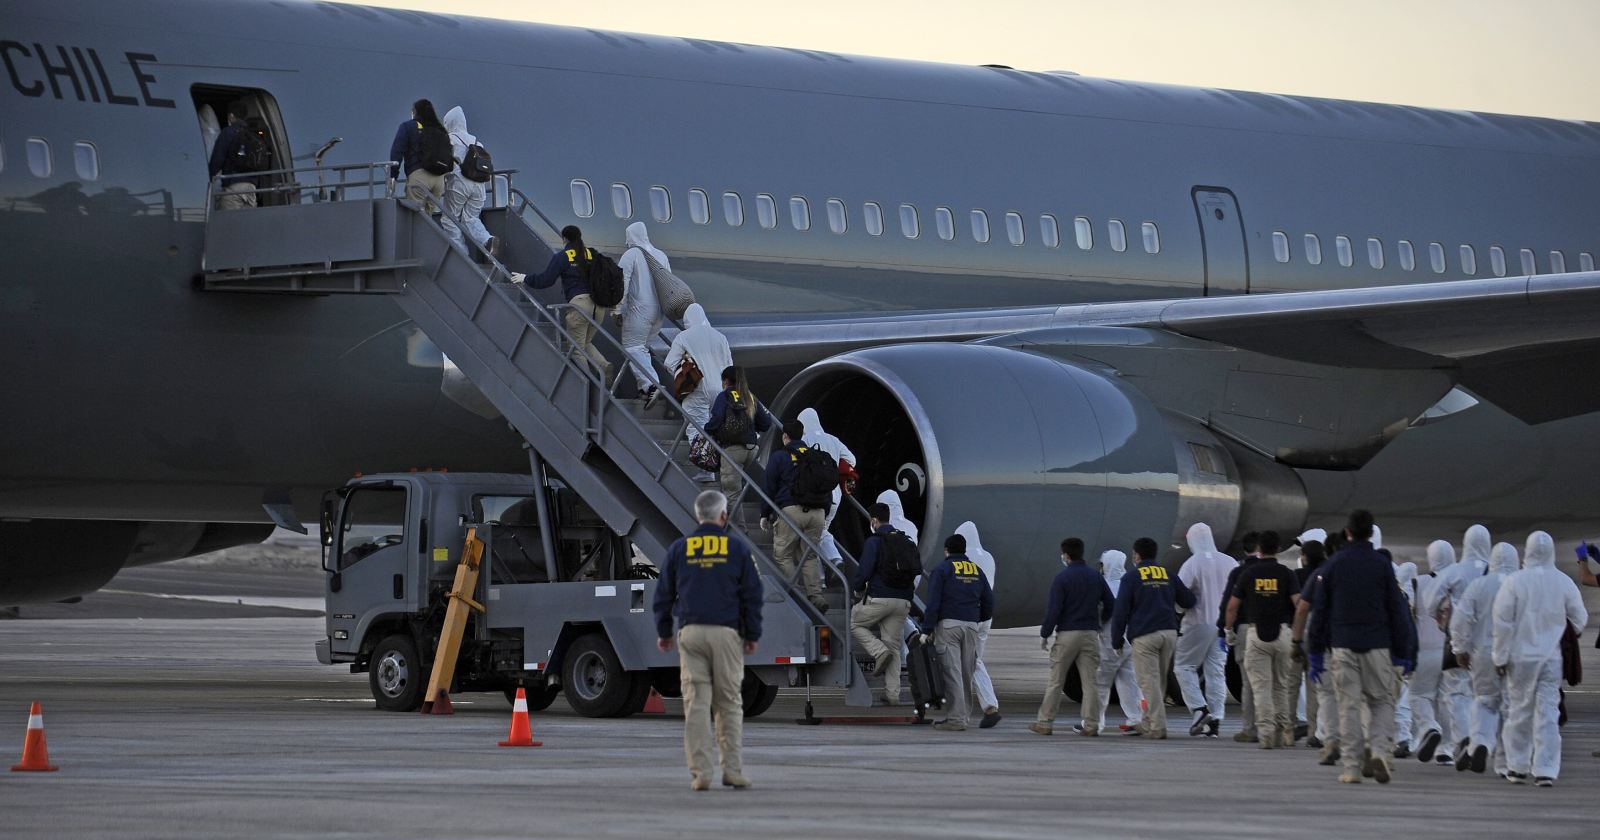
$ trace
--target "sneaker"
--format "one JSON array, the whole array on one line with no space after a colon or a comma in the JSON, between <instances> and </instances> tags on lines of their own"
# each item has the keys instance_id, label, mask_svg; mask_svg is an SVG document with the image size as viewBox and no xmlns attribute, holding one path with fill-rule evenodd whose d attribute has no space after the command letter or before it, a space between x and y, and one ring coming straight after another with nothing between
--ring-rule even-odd
<instances>
[{"instance_id":1,"label":"sneaker","mask_svg":"<svg viewBox=\"0 0 1600 840\"><path fill-rule=\"evenodd\" d=\"M1465 772L1471 764L1472 754L1469 750L1461 750L1454 763L1457 772Z\"/></svg>"},{"instance_id":2,"label":"sneaker","mask_svg":"<svg viewBox=\"0 0 1600 840\"><path fill-rule=\"evenodd\" d=\"M1053 735L1053 725L1039 722L1035 722L1028 726L1028 730L1037 734L1047 736ZM1081 734L1085 731L1080 724L1074 726L1074 730Z\"/></svg>"},{"instance_id":3,"label":"sneaker","mask_svg":"<svg viewBox=\"0 0 1600 840\"><path fill-rule=\"evenodd\" d=\"M660 398L662 393L661 389L656 386L652 386L646 390L643 408L647 411L653 407Z\"/></svg>"},{"instance_id":4,"label":"sneaker","mask_svg":"<svg viewBox=\"0 0 1600 840\"><path fill-rule=\"evenodd\" d=\"M940 731L952 732L965 731L967 728L966 724L945 720L934 724L933 728Z\"/></svg>"},{"instance_id":5,"label":"sneaker","mask_svg":"<svg viewBox=\"0 0 1600 840\"><path fill-rule=\"evenodd\" d=\"M1193 737L1199 736L1203 734L1211 717L1206 707L1201 707L1194 710L1189 734Z\"/></svg>"},{"instance_id":6,"label":"sneaker","mask_svg":"<svg viewBox=\"0 0 1600 840\"><path fill-rule=\"evenodd\" d=\"M1321 749L1324 745L1322 741L1314 735L1313 735L1306 739L1306 743L1305 746L1310 749Z\"/></svg>"},{"instance_id":7,"label":"sneaker","mask_svg":"<svg viewBox=\"0 0 1600 840\"><path fill-rule=\"evenodd\" d=\"M1451 755L1447 753L1439 753L1435 758L1435 763L1442 766L1454 765L1456 759Z\"/></svg>"},{"instance_id":8,"label":"sneaker","mask_svg":"<svg viewBox=\"0 0 1600 840\"><path fill-rule=\"evenodd\" d=\"M997 709L997 711L985 712L980 722L979 727L981 729L993 728L1003 719Z\"/></svg>"},{"instance_id":9,"label":"sneaker","mask_svg":"<svg viewBox=\"0 0 1600 840\"><path fill-rule=\"evenodd\" d=\"M724 772L722 779L722 786L743 790L752 787L752 783L745 777L740 774Z\"/></svg>"},{"instance_id":10,"label":"sneaker","mask_svg":"<svg viewBox=\"0 0 1600 840\"><path fill-rule=\"evenodd\" d=\"M1141 724L1121 724L1118 728L1123 735L1136 736L1144 734Z\"/></svg>"},{"instance_id":11,"label":"sneaker","mask_svg":"<svg viewBox=\"0 0 1600 840\"><path fill-rule=\"evenodd\" d=\"M1213 716L1209 721L1205 735L1208 738L1219 738L1220 721Z\"/></svg>"},{"instance_id":12,"label":"sneaker","mask_svg":"<svg viewBox=\"0 0 1600 840\"><path fill-rule=\"evenodd\" d=\"M1319 759L1319 765L1324 766L1333 766L1337 764L1341 758L1341 752L1337 744L1329 746L1332 748L1325 748Z\"/></svg>"},{"instance_id":13,"label":"sneaker","mask_svg":"<svg viewBox=\"0 0 1600 840\"><path fill-rule=\"evenodd\" d=\"M693 778L690 787L691 791L706 791L710 789L710 782L706 778L697 776Z\"/></svg>"},{"instance_id":14,"label":"sneaker","mask_svg":"<svg viewBox=\"0 0 1600 840\"><path fill-rule=\"evenodd\" d=\"M1242 731L1233 735L1233 741L1241 743L1256 743L1260 740L1258 735L1255 735Z\"/></svg>"},{"instance_id":15,"label":"sneaker","mask_svg":"<svg viewBox=\"0 0 1600 840\"><path fill-rule=\"evenodd\" d=\"M1372 775L1379 784L1389 784L1391 777L1389 763L1387 757L1376 755L1368 759L1368 767L1366 773Z\"/></svg>"},{"instance_id":16,"label":"sneaker","mask_svg":"<svg viewBox=\"0 0 1600 840\"><path fill-rule=\"evenodd\" d=\"M1370 748L1364 751L1360 765L1363 778L1374 778L1376 768L1374 763L1372 754Z\"/></svg>"},{"instance_id":17,"label":"sneaker","mask_svg":"<svg viewBox=\"0 0 1600 840\"><path fill-rule=\"evenodd\" d=\"M1505 777L1511 784L1520 785L1526 784L1528 778L1527 774L1521 773L1514 771L1508 771Z\"/></svg>"},{"instance_id":18,"label":"sneaker","mask_svg":"<svg viewBox=\"0 0 1600 840\"><path fill-rule=\"evenodd\" d=\"M1294 726L1292 730L1294 735L1294 740L1298 740L1306 738L1309 733L1309 725L1305 723L1299 723Z\"/></svg>"},{"instance_id":19,"label":"sneaker","mask_svg":"<svg viewBox=\"0 0 1600 840\"><path fill-rule=\"evenodd\" d=\"M1409 742L1404 741L1397 743L1393 751L1394 758L1403 759L1409 757L1411 753Z\"/></svg>"},{"instance_id":20,"label":"sneaker","mask_svg":"<svg viewBox=\"0 0 1600 840\"><path fill-rule=\"evenodd\" d=\"M1348 772L1346 772L1341 774L1338 780L1342 784L1357 784L1361 783L1362 779L1361 775Z\"/></svg>"},{"instance_id":21,"label":"sneaker","mask_svg":"<svg viewBox=\"0 0 1600 840\"><path fill-rule=\"evenodd\" d=\"M1535 778L1535 786L1548 788L1554 786L1555 779L1552 777L1544 776L1540 776Z\"/></svg>"},{"instance_id":22,"label":"sneaker","mask_svg":"<svg viewBox=\"0 0 1600 840\"><path fill-rule=\"evenodd\" d=\"M1472 751L1470 764L1472 771L1481 774L1487 770L1489 750L1486 746L1481 745Z\"/></svg>"},{"instance_id":23,"label":"sneaker","mask_svg":"<svg viewBox=\"0 0 1600 840\"><path fill-rule=\"evenodd\" d=\"M1442 738L1440 731L1436 729L1430 729L1423 737L1416 756L1420 762L1427 763L1431 762Z\"/></svg>"}]
</instances>

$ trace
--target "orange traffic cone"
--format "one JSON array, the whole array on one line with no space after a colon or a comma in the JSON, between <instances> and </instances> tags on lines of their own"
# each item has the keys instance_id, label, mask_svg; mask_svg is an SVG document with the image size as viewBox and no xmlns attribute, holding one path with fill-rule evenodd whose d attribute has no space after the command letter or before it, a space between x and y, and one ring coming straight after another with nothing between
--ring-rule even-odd
<instances>
[{"instance_id":1,"label":"orange traffic cone","mask_svg":"<svg viewBox=\"0 0 1600 840\"><path fill-rule=\"evenodd\" d=\"M544 743L531 740L531 730L525 689L518 687L514 703L512 721L507 741L498 742L501 747L541 747Z\"/></svg>"},{"instance_id":2,"label":"orange traffic cone","mask_svg":"<svg viewBox=\"0 0 1600 840\"><path fill-rule=\"evenodd\" d=\"M647 701L642 710L642 714L653 714L662 715L666 714L666 709L661 695L653 688L650 691Z\"/></svg>"},{"instance_id":3,"label":"orange traffic cone","mask_svg":"<svg viewBox=\"0 0 1600 840\"><path fill-rule=\"evenodd\" d=\"M58 767L51 765L49 761L40 703L33 702L30 710L21 763L10 768L14 772L57 772Z\"/></svg>"}]
</instances>

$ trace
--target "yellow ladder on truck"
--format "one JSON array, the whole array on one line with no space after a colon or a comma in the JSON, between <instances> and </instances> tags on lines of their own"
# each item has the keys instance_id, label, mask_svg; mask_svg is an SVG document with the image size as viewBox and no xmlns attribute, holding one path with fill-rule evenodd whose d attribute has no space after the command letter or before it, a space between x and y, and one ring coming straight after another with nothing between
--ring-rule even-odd
<instances>
[{"instance_id":1,"label":"yellow ladder on truck","mask_svg":"<svg viewBox=\"0 0 1600 840\"><path fill-rule=\"evenodd\" d=\"M454 713L447 693L452 682L467 622L471 612L484 613L486 607L471 598L477 584L484 544L476 537L476 527L467 532L452 588L448 594L448 605L421 710L425 714L449 715Z\"/></svg>"}]
</instances>

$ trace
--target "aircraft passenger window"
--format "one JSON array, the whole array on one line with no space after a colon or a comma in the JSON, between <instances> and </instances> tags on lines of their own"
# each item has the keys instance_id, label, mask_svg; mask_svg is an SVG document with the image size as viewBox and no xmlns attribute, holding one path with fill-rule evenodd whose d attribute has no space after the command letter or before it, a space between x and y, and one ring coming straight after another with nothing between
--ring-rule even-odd
<instances>
[{"instance_id":1,"label":"aircraft passenger window","mask_svg":"<svg viewBox=\"0 0 1600 840\"><path fill-rule=\"evenodd\" d=\"M1496 245L1489 248L1491 270L1494 275L1501 278L1507 274L1507 265L1504 252L1501 246Z\"/></svg>"},{"instance_id":2,"label":"aircraft passenger window","mask_svg":"<svg viewBox=\"0 0 1600 840\"><path fill-rule=\"evenodd\" d=\"M864 202L863 209L864 224L867 232L872 236L881 236L884 231L883 217L880 205L874 202Z\"/></svg>"},{"instance_id":3,"label":"aircraft passenger window","mask_svg":"<svg viewBox=\"0 0 1600 840\"><path fill-rule=\"evenodd\" d=\"M92 143L81 141L74 143L74 155L75 169L79 177L86 181L95 181L99 179L100 175L97 149Z\"/></svg>"},{"instance_id":4,"label":"aircraft passenger window","mask_svg":"<svg viewBox=\"0 0 1600 840\"><path fill-rule=\"evenodd\" d=\"M1125 252L1127 245L1125 228L1122 221L1117 219L1110 219L1108 222L1108 237L1110 246L1114 252Z\"/></svg>"},{"instance_id":5,"label":"aircraft passenger window","mask_svg":"<svg viewBox=\"0 0 1600 840\"><path fill-rule=\"evenodd\" d=\"M1053 215L1045 214L1040 217L1041 242L1048 248L1055 249L1060 247L1060 234L1057 220Z\"/></svg>"},{"instance_id":6,"label":"aircraft passenger window","mask_svg":"<svg viewBox=\"0 0 1600 840\"><path fill-rule=\"evenodd\" d=\"M1144 248L1147 254L1157 254L1160 250L1160 244L1159 231L1155 223L1151 222L1144 222L1142 225L1142 235Z\"/></svg>"},{"instance_id":7,"label":"aircraft passenger window","mask_svg":"<svg viewBox=\"0 0 1600 840\"><path fill-rule=\"evenodd\" d=\"M728 191L723 193L723 209L726 221L729 226L740 227L744 221L744 214L741 196L736 192Z\"/></svg>"},{"instance_id":8,"label":"aircraft passenger window","mask_svg":"<svg viewBox=\"0 0 1600 840\"><path fill-rule=\"evenodd\" d=\"M792 225L797 231L806 231L810 229L811 225L809 205L806 199L802 197L796 196L790 199L789 206Z\"/></svg>"},{"instance_id":9,"label":"aircraft passenger window","mask_svg":"<svg viewBox=\"0 0 1600 840\"><path fill-rule=\"evenodd\" d=\"M591 218L594 214L594 203L591 185L586 181L579 179L573 179L570 184L570 190L574 214L580 218Z\"/></svg>"},{"instance_id":10,"label":"aircraft passenger window","mask_svg":"<svg viewBox=\"0 0 1600 840\"><path fill-rule=\"evenodd\" d=\"M776 229L777 223L775 199L771 195L765 194L757 194L756 199L757 220L761 228L768 230Z\"/></svg>"},{"instance_id":11,"label":"aircraft passenger window","mask_svg":"<svg viewBox=\"0 0 1600 840\"><path fill-rule=\"evenodd\" d=\"M941 240L950 241L955 237L953 215L948 207L936 207L935 212L936 231Z\"/></svg>"},{"instance_id":12,"label":"aircraft passenger window","mask_svg":"<svg viewBox=\"0 0 1600 840\"><path fill-rule=\"evenodd\" d=\"M1272 243L1274 258L1278 263L1288 263L1290 260L1290 249L1288 235L1282 231L1274 231L1272 234Z\"/></svg>"},{"instance_id":13,"label":"aircraft passenger window","mask_svg":"<svg viewBox=\"0 0 1600 840\"><path fill-rule=\"evenodd\" d=\"M1550 253L1551 273L1566 273L1565 257L1563 252L1559 250L1552 250Z\"/></svg>"},{"instance_id":14,"label":"aircraft passenger window","mask_svg":"<svg viewBox=\"0 0 1600 840\"><path fill-rule=\"evenodd\" d=\"M401 545L405 542L406 508L407 500L404 488L388 487L358 487L350 492L342 511L338 537L338 567L341 571L385 548Z\"/></svg>"},{"instance_id":15,"label":"aircraft passenger window","mask_svg":"<svg viewBox=\"0 0 1600 840\"><path fill-rule=\"evenodd\" d=\"M989 220L986 211L974 209L970 213L970 221L973 239L979 243L988 243L990 236Z\"/></svg>"},{"instance_id":16,"label":"aircraft passenger window","mask_svg":"<svg viewBox=\"0 0 1600 840\"><path fill-rule=\"evenodd\" d=\"M1470 245L1461 245L1458 250L1462 269L1464 274L1471 275L1477 274L1477 269L1475 249Z\"/></svg>"},{"instance_id":17,"label":"aircraft passenger window","mask_svg":"<svg viewBox=\"0 0 1600 840\"><path fill-rule=\"evenodd\" d=\"M1093 250L1093 234L1092 225L1088 217L1078 216L1074 218L1075 238L1077 246L1080 250Z\"/></svg>"},{"instance_id":18,"label":"aircraft passenger window","mask_svg":"<svg viewBox=\"0 0 1600 840\"><path fill-rule=\"evenodd\" d=\"M1580 252L1579 259L1579 270L1586 272L1595 270L1594 258L1592 254L1588 252Z\"/></svg>"},{"instance_id":19,"label":"aircraft passenger window","mask_svg":"<svg viewBox=\"0 0 1600 840\"><path fill-rule=\"evenodd\" d=\"M1443 273L1446 269L1446 264L1445 253L1442 245L1436 241L1429 244L1429 251L1430 263L1432 270L1436 273Z\"/></svg>"},{"instance_id":20,"label":"aircraft passenger window","mask_svg":"<svg viewBox=\"0 0 1600 840\"><path fill-rule=\"evenodd\" d=\"M916 239L920 233L919 217L916 207L910 204L901 204L899 211L900 221L903 235L907 238Z\"/></svg>"},{"instance_id":21,"label":"aircraft passenger window","mask_svg":"<svg viewBox=\"0 0 1600 840\"><path fill-rule=\"evenodd\" d=\"M1537 274L1536 256L1531 249L1521 249L1519 254L1522 272L1525 275L1532 275Z\"/></svg>"},{"instance_id":22,"label":"aircraft passenger window","mask_svg":"<svg viewBox=\"0 0 1600 840\"><path fill-rule=\"evenodd\" d=\"M661 186L652 186L649 191L649 198L653 217L655 221L663 223L670 221L672 213L670 195L667 189Z\"/></svg>"},{"instance_id":23,"label":"aircraft passenger window","mask_svg":"<svg viewBox=\"0 0 1600 840\"><path fill-rule=\"evenodd\" d=\"M1415 258L1413 245L1410 241L1401 239L1397 243L1397 249L1402 269L1406 271L1413 271L1415 268Z\"/></svg>"},{"instance_id":24,"label":"aircraft passenger window","mask_svg":"<svg viewBox=\"0 0 1600 840\"><path fill-rule=\"evenodd\" d=\"M689 210L692 223L699 225L709 224L709 199L707 193L699 189L691 189L688 194L689 200Z\"/></svg>"},{"instance_id":25,"label":"aircraft passenger window","mask_svg":"<svg viewBox=\"0 0 1600 840\"><path fill-rule=\"evenodd\" d=\"M1322 261L1322 256L1319 237L1315 234L1304 234L1304 247L1307 263L1311 265L1320 265Z\"/></svg>"},{"instance_id":26,"label":"aircraft passenger window","mask_svg":"<svg viewBox=\"0 0 1600 840\"><path fill-rule=\"evenodd\" d=\"M1025 243L1025 232L1023 220L1020 214L1015 212L1007 212L1004 217L1008 241L1013 245L1019 246Z\"/></svg>"},{"instance_id":27,"label":"aircraft passenger window","mask_svg":"<svg viewBox=\"0 0 1600 840\"><path fill-rule=\"evenodd\" d=\"M610 190L612 207L615 215L618 219L628 219L632 217L633 211L631 192L625 184L619 183L613 183Z\"/></svg>"},{"instance_id":28,"label":"aircraft passenger window","mask_svg":"<svg viewBox=\"0 0 1600 840\"><path fill-rule=\"evenodd\" d=\"M829 199L826 204L826 208L830 230L836 234L844 234L848 228L847 209L843 201L836 199Z\"/></svg>"},{"instance_id":29,"label":"aircraft passenger window","mask_svg":"<svg viewBox=\"0 0 1600 840\"><path fill-rule=\"evenodd\" d=\"M1370 267L1374 269L1383 269L1385 264L1385 259L1382 240L1375 237L1369 237L1367 241L1367 254Z\"/></svg>"},{"instance_id":30,"label":"aircraft passenger window","mask_svg":"<svg viewBox=\"0 0 1600 840\"><path fill-rule=\"evenodd\" d=\"M1344 267L1351 267L1353 263L1353 257L1351 241L1347 236L1341 235L1337 235L1335 241L1337 258L1340 265Z\"/></svg>"},{"instance_id":31,"label":"aircraft passenger window","mask_svg":"<svg viewBox=\"0 0 1600 840\"><path fill-rule=\"evenodd\" d=\"M29 168L33 175L40 178L48 178L51 173L51 156L48 141L42 138L33 137L26 140L26 149Z\"/></svg>"}]
</instances>

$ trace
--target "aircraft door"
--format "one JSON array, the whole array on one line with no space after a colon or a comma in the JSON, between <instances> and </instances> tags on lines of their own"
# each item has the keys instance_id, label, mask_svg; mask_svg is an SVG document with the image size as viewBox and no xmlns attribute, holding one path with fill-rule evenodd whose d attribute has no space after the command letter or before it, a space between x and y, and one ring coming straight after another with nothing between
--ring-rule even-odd
<instances>
[{"instance_id":1,"label":"aircraft door","mask_svg":"<svg viewBox=\"0 0 1600 840\"><path fill-rule=\"evenodd\" d=\"M1205 294L1209 296L1240 294L1249 293L1249 269L1244 227L1235 196L1229 190L1210 187L1195 187L1192 192L1202 238L1205 272Z\"/></svg>"}]
</instances>

